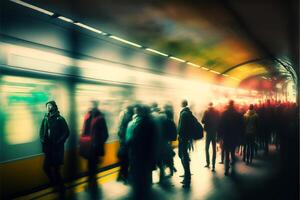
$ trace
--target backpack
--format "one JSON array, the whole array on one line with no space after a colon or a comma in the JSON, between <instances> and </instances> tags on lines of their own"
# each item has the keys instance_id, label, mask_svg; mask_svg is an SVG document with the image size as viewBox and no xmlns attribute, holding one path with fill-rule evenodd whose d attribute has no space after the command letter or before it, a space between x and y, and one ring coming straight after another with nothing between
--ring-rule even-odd
<instances>
[{"instance_id":1,"label":"backpack","mask_svg":"<svg viewBox=\"0 0 300 200\"><path fill-rule=\"evenodd\" d=\"M191 118L190 131L190 139L197 140L199 140L203 138L203 126L200 124L195 116L191 114Z\"/></svg>"}]
</instances>

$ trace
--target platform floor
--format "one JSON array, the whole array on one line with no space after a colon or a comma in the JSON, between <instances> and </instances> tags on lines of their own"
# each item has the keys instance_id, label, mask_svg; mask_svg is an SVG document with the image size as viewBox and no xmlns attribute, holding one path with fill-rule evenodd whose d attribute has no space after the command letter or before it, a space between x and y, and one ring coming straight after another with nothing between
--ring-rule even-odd
<instances>
[{"instance_id":1,"label":"platform floor","mask_svg":"<svg viewBox=\"0 0 300 200\"><path fill-rule=\"evenodd\" d=\"M153 179L154 183L152 188L153 194L153 199L190 200L195 200L199 199L208 200L229 200L242 199L259 196L256 192L262 191L270 181L276 175L275 171L276 167L276 154L273 147L270 156L266 157L260 152L256 159L254 160L252 165L248 166L242 161L240 155L236 164L236 176L232 177L228 177L224 176L224 164L219 164L220 158L220 149L217 153L216 172L213 172L209 169L204 167L206 163L205 159L204 140L201 141L194 144L194 152L191 152L191 173L193 174L191 180L191 189L183 189L180 182L182 181L183 169L179 157L175 155L175 166L178 170L173 177L170 177L166 185L162 186L158 183L158 171L153 172ZM116 181L119 168L115 168L98 174L98 188L90 189L84 178L77 180L77 186L69 188L64 199L84 200L91 199L120 200L131 199L131 187L122 183ZM19 199L39 199L43 200L54 199L58 199L58 194L51 191L42 191Z\"/></svg>"}]
</instances>

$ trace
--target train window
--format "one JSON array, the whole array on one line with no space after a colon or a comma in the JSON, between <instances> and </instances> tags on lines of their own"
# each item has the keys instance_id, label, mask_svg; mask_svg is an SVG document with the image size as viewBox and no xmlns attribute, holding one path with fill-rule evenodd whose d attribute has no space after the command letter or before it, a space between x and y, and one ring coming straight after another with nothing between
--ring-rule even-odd
<instances>
[{"instance_id":1,"label":"train window","mask_svg":"<svg viewBox=\"0 0 300 200\"><path fill-rule=\"evenodd\" d=\"M0 90L1 108L2 115L4 119L4 142L8 145L13 145L22 144L35 141L39 139L39 130L41 121L45 113L45 103L49 100L55 99L58 103L61 112L66 113L67 109L66 102L64 102L63 87L59 86L57 82L46 80L37 79L12 76L3 76L1 80Z\"/></svg>"},{"instance_id":2,"label":"train window","mask_svg":"<svg viewBox=\"0 0 300 200\"><path fill-rule=\"evenodd\" d=\"M78 124L77 131L80 135L82 131L83 121L84 116L90 109L90 105L91 100L97 100L100 102L99 109L104 113L108 128L109 132L109 141L117 140L117 133L119 125L119 118L120 114L125 107L127 105L134 100L134 88L131 86L111 86L107 85L81 84L76 85L76 89L77 117Z\"/></svg>"}]
</instances>

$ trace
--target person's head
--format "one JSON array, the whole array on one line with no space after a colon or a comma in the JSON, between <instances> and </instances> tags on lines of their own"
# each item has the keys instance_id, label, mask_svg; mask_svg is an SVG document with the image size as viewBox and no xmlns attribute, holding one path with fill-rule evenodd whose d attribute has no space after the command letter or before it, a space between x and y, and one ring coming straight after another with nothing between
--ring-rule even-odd
<instances>
[{"instance_id":1,"label":"person's head","mask_svg":"<svg viewBox=\"0 0 300 200\"><path fill-rule=\"evenodd\" d=\"M228 104L229 108L233 108L234 106L234 101L232 100L230 100Z\"/></svg>"},{"instance_id":2,"label":"person's head","mask_svg":"<svg viewBox=\"0 0 300 200\"><path fill-rule=\"evenodd\" d=\"M187 100L183 100L181 104L182 107L187 107L188 105L188 101Z\"/></svg>"},{"instance_id":3,"label":"person's head","mask_svg":"<svg viewBox=\"0 0 300 200\"><path fill-rule=\"evenodd\" d=\"M137 104L133 106L133 114L140 115L142 111L142 109L141 105Z\"/></svg>"},{"instance_id":4,"label":"person's head","mask_svg":"<svg viewBox=\"0 0 300 200\"><path fill-rule=\"evenodd\" d=\"M254 110L254 105L252 104L250 104L249 109L250 110L252 110L250 111Z\"/></svg>"},{"instance_id":5,"label":"person's head","mask_svg":"<svg viewBox=\"0 0 300 200\"><path fill-rule=\"evenodd\" d=\"M52 101L47 102L46 104L46 108L48 112L51 112L59 110L58 109L56 102L52 100Z\"/></svg>"},{"instance_id":6,"label":"person's head","mask_svg":"<svg viewBox=\"0 0 300 200\"><path fill-rule=\"evenodd\" d=\"M160 108L159 108L157 103L155 102L151 104L151 111L154 112L159 112L160 110Z\"/></svg>"},{"instance_id":7,"label":"person's head","mask_svg":"<svg viewBox=\"0 0 300 200\"><path fill-rule=\"evenodd\" d=\"M91 103L91 108L93 109L97 109L99 105L99 101L95 100L92 100Z\"/></svg>"},{"instance_id":8,"label":"person's head","mask_svg":"<svg viewBox=\"0 0 300 200\"><path fill-rule=\"evenodd\" d=\"M213 107L213 102L210 102L208 105L210 108Z\"/></svg>"}]
</instances>

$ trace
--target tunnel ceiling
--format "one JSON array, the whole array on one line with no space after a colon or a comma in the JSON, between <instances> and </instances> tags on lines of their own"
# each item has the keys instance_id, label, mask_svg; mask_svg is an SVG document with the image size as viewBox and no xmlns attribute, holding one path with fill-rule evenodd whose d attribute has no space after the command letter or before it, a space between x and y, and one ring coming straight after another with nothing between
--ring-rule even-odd
<instances>
[{"instance_id":1,"label":"tunnel ceiling","mask_svg":"<svg viewBox=\"0 0 300 200\"><path fill-rule=\"evenodd\" d=\"M253 78L259 78L286 73L285 67L298 66L296 40L297 42L297 16L292 16L295 12L292 1L283 5L281 1L226 1L226 3L214 1L204 1L200 4L192 1L147 0L115 1L103 0L99 1L93 0L88 1L80 0L75 1L61 0L46 0L42 1L25 1L27 2L90 25L106 32L139 44L194 63L221 73L227 73L242 80ZM298 67L293 68L298 72ZM290 76L288 72L285 78Z\"/></svg>"}]
</instances>

